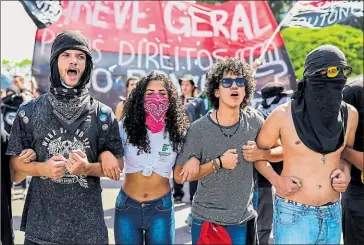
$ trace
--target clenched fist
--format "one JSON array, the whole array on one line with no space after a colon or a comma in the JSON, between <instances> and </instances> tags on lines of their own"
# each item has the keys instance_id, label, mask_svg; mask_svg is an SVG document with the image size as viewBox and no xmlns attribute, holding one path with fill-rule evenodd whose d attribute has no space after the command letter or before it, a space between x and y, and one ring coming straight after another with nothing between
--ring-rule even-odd
<instances>
[{"instance_id":1,"label":"clenched fist","mask_svg":"<svg viewBox=\"0 0 364 245\"><path fill-rule=\"evenodd\" d=\"M45 162L44 166L42 169L42 176L43 176L54 179L58 179L62 178L66 170L66 162L67 160L61 155L57 155L59 156L54 156Z\"/></svg>"},{"instance_id":2,"label":"clenched fist","mask_svg":"<svg viewBox=\"0 0 364 245\"><path fill-rule=\"evenodd\" d=\"M345 192L349 184L351 179L350 175L348 176L341 170L339 169L337 169L333 171L330 177L331 177L332 181L332 186L335 191L340 192Z\"/></svg>"},{"instance_id":3,"label":"clenched fist","mask_svg":"<svg viewBox=\"0 0 364 245\"><path fill-rule=\"evenodd\" d=\"M221 159L223 168L225 169L234 170L237 165L238 161L238 157L237 150L235 149L230 149L223 153L224 154L220 157Z\"/></svg>"},{"instance_id":4,"label":"clenched fist","mask_svg":"<svg viewBox=\"0 0 364 245\"><path fill-rule=\"evenodd\" d=\"M257 146L255 141L248 141L247 144L242 147L243 156L246 161L250 162L254 162L258 160L263 160L264 150L259 149Z\"/></svg>"},{"instance_id":5,"label":"clenched fist","mask_svg":"<svg viewBox=\"0 0 364 245\"><path fill-rule=\"evenodd\" d=\"M274 186L276 189L277 195L284 198L298 191L302 186L300 179L296 178L298 177L290 176L279 176L275 185Z\"/></svg>"},{"instance_id":6,"label":"clenched fist","mask_svg":"<svg viewBox=\"0 0 364 245\"><path fill-rule=\"evenodd\" d=\"M77 151L73 151L69 156L69 158L66 162L66 167L69 173L73 175L86 175L86 168L87 164L89 164L87 157L85 153L79 150L75 150Z\"/></svg>"}]
</instances>

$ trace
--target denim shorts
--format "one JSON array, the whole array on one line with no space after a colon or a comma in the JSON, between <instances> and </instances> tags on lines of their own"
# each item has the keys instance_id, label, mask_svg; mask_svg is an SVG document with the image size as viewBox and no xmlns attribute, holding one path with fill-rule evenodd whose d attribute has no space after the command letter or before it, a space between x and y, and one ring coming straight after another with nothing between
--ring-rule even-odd
<instances>
[{"instance_id":1,"label":"denim shorts","mask_svg":"<svg viewBox=\"0 0 364 245\"><path fill-rule=\"evenodd\" d=\"M328 205L318 206L305 205L276 196L274 206L274 218L273 222L274 238L274 244L340 244L342 227L341 220L342 214L340 201Z\"/></svg>"},{"instance_id":2,"label":"denim shorts","mask_svg":"<svg viewBox=\"0 0 364 245\"><path fill-rule=\"evenodd\" d=\"M115 211L114 232L116 244L143 244L143 240L147 244L174 244L175 238L175 223L173 203L172 193L171 192L160 198L151 201L139 202L131 198L121 189L116 200Z\"/></svg>"}]
</instances>

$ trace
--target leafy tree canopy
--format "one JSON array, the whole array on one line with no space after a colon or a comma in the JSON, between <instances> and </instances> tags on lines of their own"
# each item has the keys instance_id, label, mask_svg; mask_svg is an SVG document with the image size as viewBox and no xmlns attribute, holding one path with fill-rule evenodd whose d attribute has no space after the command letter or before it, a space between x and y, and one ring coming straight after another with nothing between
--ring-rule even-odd
<instances>
[{"instance_id":1,"label":"leafy tree canopy","mask_svg":"<svg viewBox=\"0 0 364 245\"><path fill-rule=\"evenodd\" d=\"M1 62L1 69L2 71L6 71L7 73L12 74L21 71L27 76L28 75L30 75L30 69L32 62L30 59L25 59L19 62L10 61L10 60L3 59Z\"/></svg>"},{"instance_id":2,"label":"leafy tree canopy","mask_svg":"<svg viewBox=\"0 0 364 245\"><path fill-rule=\"evenodd\" d=\"M353 72L352 76L363 74L363 31L349 26L336 25L318 29L302 28L287 28L281 31L285 44L294 67L296 77L302 80L304 62L307 54L318 46L325 44L331 44L336 46L344 52L349 65L353 68Z\"/></svg>"}]
</instances>

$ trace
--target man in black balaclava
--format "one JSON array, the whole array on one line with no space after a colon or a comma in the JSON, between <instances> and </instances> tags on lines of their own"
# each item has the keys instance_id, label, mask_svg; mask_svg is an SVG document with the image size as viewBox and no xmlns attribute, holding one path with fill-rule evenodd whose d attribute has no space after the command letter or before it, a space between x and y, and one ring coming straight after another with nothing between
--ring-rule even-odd
<instances>
[{"instance_id":1,"label":"man in black balaclava","mask_svg":"<svg viewBox=\"0 0 364 245\"><path fill-rule=\"evenodd\" d=\"M104 219L101 195L100 177L105 175L101 163L112 167L114 179L118 179L120 175L120 169L122 165L123 149L120 138L118 124L110 108L95 100L90 96L87 85L90 81L93 64L88 39L78 32L74 31L64 31L57 36L52 46L50 63L51 69L50 80L51 84L49 92L20 106L15 119L10 136L7 154L11 156L11 166L14 172L14 181L19 182L27 175L32 177L25 203L20 230L25 231L25 244L108 244L108 234ZM31 162L22 161L31 153L30 149L24 156L19 156L22 151L30 147L36 154L36 160Z\"/></svg>"},{"instance_id":2,"label":"man in black balaclava","mask_svg":"<svg viewBox=\"0 0 364 245\"><path fill-rule=\"evenodd\" d=\"M355 133L358 122L358 113L354 107L342 101L342 89L351 72L343 52L333 45L322 45L311 52L306 56L303 79L299 84L292 101L276 108L269 116L265 122L257 138L257 144L259 148L268 149L280 138L284 152L284 164L282 174L278 175L266 161L256 161L255 166L262 175L269 180L276 190L273 224L275 224L274 233L274 244L339 244L341 237L341 215L340 192L345 192L350 180L350 165L344 160L339 158L345 146L353 146Z\"/></svg>"}]
</instances>

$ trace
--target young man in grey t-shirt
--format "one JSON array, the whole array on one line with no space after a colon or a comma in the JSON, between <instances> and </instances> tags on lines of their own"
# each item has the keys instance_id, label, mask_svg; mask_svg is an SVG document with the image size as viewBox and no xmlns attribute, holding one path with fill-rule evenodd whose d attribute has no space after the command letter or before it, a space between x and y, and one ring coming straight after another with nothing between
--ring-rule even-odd
<instances>
[{"instance_id":1,"label":"young man in grey t-shirt","mask_svg":"<svg viewBox=\"0 0 364 245\"><path fill-rule=\"evenodd\" d=\"M186 141L182 151L177 158L174 174L177 183L182 183L185 179L181 173L186 172L189 166L201 163L197 176L187 176L188 181L199 179L198 187L192 205L192 243L196 245L200 235L203 222L209 222L223 226L228 233L233 244L246 244L247 222L257 216L252 206L253 188L253 165L245 160L242 155L242 147L249 141L254 141L263 123L263 118L258 115L256 111L247 107L254 93L255 85L250 66L238 59L228 58L224 60L217 60L207 74L206 85L209 100L215 111L194 122L188 130Z\"/></svg>"}]
</instances>

